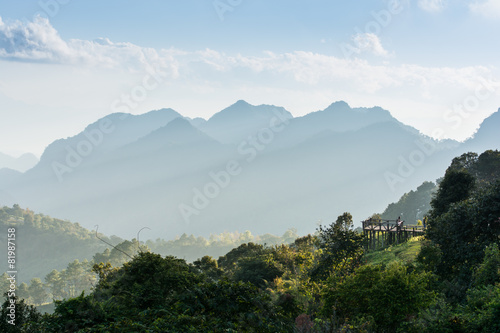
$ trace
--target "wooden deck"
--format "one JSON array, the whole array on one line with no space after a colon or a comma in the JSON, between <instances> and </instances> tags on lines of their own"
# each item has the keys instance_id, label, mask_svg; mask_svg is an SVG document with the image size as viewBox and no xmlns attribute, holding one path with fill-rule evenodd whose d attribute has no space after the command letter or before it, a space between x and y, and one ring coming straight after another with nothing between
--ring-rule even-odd
<instances>
[{"instance_id":1,"label":"wooden deck","mask_svg":"<svg viewBox=\"0 0 500 333\"><path fill-rule=\"evenodd\" d=\"M425 231L424 226L414 225L407 225L403 220L401 225L398 225L398 220L374 220L371 219L362 221L363 232L368 240L366 248L373 249L384 247L389 245L402 243L412 237L423 235Z\"/></svg>"}]
</instances>

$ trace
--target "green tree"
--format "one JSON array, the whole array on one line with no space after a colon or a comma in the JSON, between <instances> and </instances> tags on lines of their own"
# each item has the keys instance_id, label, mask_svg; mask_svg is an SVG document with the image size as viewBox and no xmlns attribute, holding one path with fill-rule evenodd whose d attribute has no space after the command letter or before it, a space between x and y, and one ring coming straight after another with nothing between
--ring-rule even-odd
<instances>
[{"instance_id":1,"label":"green tree","mask_svg":"<svg viewBox=\"0 0 500 333\"><path fill-rule=\"evenodd\" d=\"M453 158L453 159L449 167L450 170L454 170L458 171L463 170L468 170L474 174L475 177L475 172L473 171L478 160L478 154L473 152L467 152L469 153L465 153L458 157Z\"/></svg>"},{"instance_id":2,"label":"green tree","mask_svg":"<svg viewBox=\"0 0 500 333\"><path fill-rule=\"evenodd\" d=\"M176 320L164 320L164 332L187 332L190 325L194 332L276 332L292 332L293 328L291 324L283 314L281 308L275 306L268 294L263 292L250 283L234 282L224 279L216 283L206 283L200 284L182 296L183 302L177 303L176 312L184 315L186 319L182 321Z\"/></svg>"},{"instance_id":3,"label":"green tree","mask_svg":"<svg viewBox=\"0 0 500 333\"><path fill-rule=\"evenodd\" d=\"M470 289L467 293L467 302L465 307L458 309L460 310L459 315L460 317L466 332L480 332L495 333L500 332L500 285L489 285L489 286Z\"/></svg>"},{"instance_id":4,"label":"green tree","mask_svg":"<svg viewBox=\"0 0 500 333\"><path fill-rule=\"evenodd\" d=\"M223 272L218 266L217 260L209 256L205 256L193 262L193 265L208 276L215 280L219 279L222 276Z\"/></svg>"},{"instance_id":5,"label":"green tree","mask_svg":"<svg viewBox=\"0 0 500 333\"><path fill-rule=\"evenodd\" d=\"M485 247L498 241L500 234L500 180L495 183L480 191L469 199L453 204L446 213L429 219L429 228L426 235L434 244L438 246L442 254L438 269L438 274L445 279L460 278L465 286L471 278L471 274L476 266L483 261Z\"/></svg>"},{"instance_id":6,"label":"green tree","mask_svg":"<svg viewBox=\"0 0 500 333\"><path fill-rule=\"evenodd\" d=\"M201 281L202 278L195 268L187 264L184 260L169 256L162 258L160 255L147 252L143 252L136 255L134 259L124 264L121 269L108 275L104 281L100 281L97 287L98 294L105 298L112 298L120 305L132 310L137 309L145 309L167 304L174 294L184 291L187 288Z\"/></svg>"},{"instance_id":7,"label":"green tree","mask_svg":"<svg viewBox=\"0 0 500 333\"><path fill-rule=\"evenodd\" d=\"M440 183L436 195L431 201L432 209L430 215L435 218L446 212L450 208L451 204L459 202L468 198L474 189L475 183L475 178L465 169L457 170L450 167L446 172L444 178ZM429 225L432 229L432 224L430 221Z\"/></svg>"},{"instance_id":8,"label":"green tree","mask_svg":"<svg viewBox=\"0 0 500 333\"><path fill-rule=\"evenodd\" d=\"M66 269L62 271L62 278L65 282L66 286L66 291L69 297L76 297L84 288L85 283L85 279L87 271L85 265L81 263L77 258L73 262L69 263Z\"/></svg>"},{"instance_id":9,"label":"green tree","mask_svg":"<svg viewBox=\"0 0 500 333\"><path fill-rule=\"evenodd\" d=\"M17 295L19 299L23 299L27 301L25 302L28 303L31 301L29 290L29 285L24 282L22 282L17 289L17 291L16 295Z\"/></svg>"},{"instance_id":10,"label":"green tree","mask_svg":"<svg viewBox=\"0 0 500 333\"><path fill-rule=\"evenodd\" d=\"M6 298L0 309L0 332L5 333L16 333L20 332L29 333L38 333L42 331L35 327L41 322L42 316L36 309L35 307L27 304L24 299L20 300L16 297L12 298L15 305L15 318L12 318L10 310L11 303L11 298L6 297Z\"/></svg>"},{"instance_id":11,"label":"green tree","mask_svg":"<svg viewBox=\"0 0 500 333\"><path fill-rule=\"evenodd\" d=\"M272 282L274 279L282 276L284 272L283 267L273 260L272 256L268 254L269 255L259 255L259 256L243 258L239 260L233 277L235 281L249 282L258 287L263 288L266 284L266 282Z\"/></svg>"},{"instance_id":12,"label":"green tree","mask_svg":"<svg viewBox=\"0 0 500 333\"><path fill-rule=\"evenodd\" d=\"M496 283L500 282L500 253L497 242L492 244L486 247L485 251L485 255L482 263L478 267L474 275L474 284L477 286L483 286L492 285Z\"/></svg>"},{"instance_id":13,"label":"green tree","mask_svg":"<svg viewBox=\"0 0 500 333\"><path fill-rule=\"evenodd\" d=\"M256 256L264 253L265 251L264 246L250 242L248 243L242 244L236 248L233 249L224 256L219 257L218 262L218 266L227 271L231 271L236 268L236 264L240 259L250 257Z\"/></svg>"},{"instance_id":14,"label":"green tree","mask_svg":"<svg viewBox=\"0 0 500 333\"><path fill-rule=\"evenodd\" d=\"M477 175L477 177L481 183L492 184L495 180L500 179L500 152L497 150L487 150L478 157L474 167L473 167Z\"/></svg>"},{"instance_id":15,"label":"green tree","mask_svg":"<svg viewBox=\"0 0 500 333\"><path fill-rule=\"evenodd\" d=\"M45 277L45 282L51 293L53 298L59 300L64 298L68 296L67 292L65 290L66 285L61 275L58 271L54 269Z\"/></svg>"},{"instance_id":16,"label":"green tree","mask_svg":"<svg viewBox=\"0 0 500 333\"><path fill-rule=\"evenodd\" d=\"M312 271L311 275L315 280L326 279L330 274L334 273L340 276L345 276L354 270L359 264L363 254L364 240L364 235L356 233L353 229L353 222L351 213L345 213L338 217L335 223L332 223L328 228L324 228L320 225L318 231L318 246L322 251L316 266Z\"/></svg>"},{"instance_id":17,"label":"green tree","mask_svg":"<svg viewBox=\"0 0 500 333\"><path fill-rule=\"evenodd\" d=\"M45 303L47 299L48 295L42 282L41 279L37 278L33 278L30 282L30 284L28 290L34 304L35 305L40 305Z\"/></svg>"},{"instance_id":18,"label":"green tree","mask_svg":"<svg viewBox=\"0 0 500 333\"><path fill-rule=\"evenodd\" d=\"M376 331L383 332L395 332L400 325L415 316L421 310L432 304L436 297L435 292L430 288L434 278L431 273L425 272L408 271L407 267L398 262L393 262L385 269L380 266L365 265L357 269L354 274L347 276L343 281L333 277L328 280L324 295L325 303L323 313L328 316L335 315L340 323L368 317L373 318L376 324Z\"/></svg>"}]
</instances>

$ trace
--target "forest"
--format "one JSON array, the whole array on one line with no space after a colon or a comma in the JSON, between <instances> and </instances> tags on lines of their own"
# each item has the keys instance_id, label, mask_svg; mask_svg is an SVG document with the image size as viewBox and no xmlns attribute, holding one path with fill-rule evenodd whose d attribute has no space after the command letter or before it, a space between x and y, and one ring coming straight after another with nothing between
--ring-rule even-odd
<instances>
[{"instance_id":1,"label":"forest","mask_svg":"<svg viewBox=\"0 0 500 333\"><path fill-rule=\"evenodd\" d=\"M175 241L122 241L110 249L97 240L92 260L69 260L66 268L52 269L43 280L35 277L28 284L24 282L17 289L15 325L8 324L10 298L5 294L0 316L0 332L500 332L500 152L488 150L481 154L467 153L454 158L443 176L436 183L426 182L376 216L393 219L396 212L408 221L426 220L426 229L423 236L412 238L408 242L371 251L366 250L366 236L355 228L351 213L345 212L331 224L318 226L316 233L300 237L291 230L281 237L254 237L248 233L230 237L214 236L210 241L185 235ZM43 216L30 214L18 207L0 210L7 225L43 229ZM186 259L160 253L178 246L177 253L182 253L181 243L219 248L222 254L201 255L191 262ZM61 221L59 227L68 229L61 238L66 239L71 235L91 239L91 235L75 226ZM47 313L34 306L46 304L52 298L55 308ZM3 291L7 278L4 273L1 280ZM118 239L105 238L106 242L117 243Z\"/></svg>"}]
</instances>

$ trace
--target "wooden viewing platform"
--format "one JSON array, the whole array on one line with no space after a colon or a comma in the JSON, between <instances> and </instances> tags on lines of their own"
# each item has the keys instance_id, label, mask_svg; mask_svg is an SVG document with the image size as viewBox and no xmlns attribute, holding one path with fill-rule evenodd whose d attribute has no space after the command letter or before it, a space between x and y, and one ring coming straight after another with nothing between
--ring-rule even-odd
<instances>
[{"instance_id":1,"label":"wooden viewing platform","mask_svg":"<svg viewBox=\"0 0 500 333\"><path fill-rule=\"evenodd\" d=\"M367 241L366 247L369 249L374 249L383 247L394 244L398 244L406 241L412 237L423 235L425 230L424 226L418 225L406 225L405 221L395 220L387 220L371 219L371 218L362 222L363 233L366 237ZM401 222L400 226L397 222Z\"/></svg>"}]
</instances>

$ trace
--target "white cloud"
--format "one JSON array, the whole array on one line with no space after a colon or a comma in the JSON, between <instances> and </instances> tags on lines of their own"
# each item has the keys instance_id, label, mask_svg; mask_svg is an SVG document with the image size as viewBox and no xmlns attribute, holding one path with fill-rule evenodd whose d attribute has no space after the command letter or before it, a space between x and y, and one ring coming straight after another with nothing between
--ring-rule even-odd
<instances>
[{"instance_id":1,"label":"white cloud","mask_svg":"<svg viewBox=\"0 0 500 333\"><path fill-rule=\"evenodd\" d=\"M487 0L483 1L476 1L473 3L469 5L469 8L474 12L489 18L500 18L500 1L498 0Z\"/></svg>"},{"instance_id":2,"label":"white cloud","mask_svg":"<svg viewBox=\"0 0 500 333\"><path fill-rule=\"evenodd\" d=\"M439 12L443 10L445 8L446 4L446 0L419 0L418 2L418 6L422 9L429 12Z\"/></svg>"},{"instance_id":3,"label":"white cloud","mask_svg":"<svg viewBox=\"0 0 500 333\"><path fill-rule=\"evenodd\" d=\"M352 38L356 44L357 48L360 52L367 52L372 53L377 56L387 57L389 55L388 51L384 49L378 36L372 33L358 33Z\"/></svg>"},{"instance_id":4,"label":"white cloud","mask_svg":"<svg viewBox=\"0 0 500 333\"><path fill-rule=\"evenodd\" d=\"M478 79L489 75L490 69L481 66L462 68L433 68L411 65L390 66L390 64L374 65L365 60L340 58L316 53L300 51L280 54L266 52L261 56L230 55L210 49L192 52L171 49L167 50L157 50L150 48L145 48L129 43L115 43L106 38L102 38L91 41L74 39L67 41L63 40L47 19L39 17L32 22L25 23L18 21L6 23L0 19L0 58L22 62L39 62L63 64L80 68L82 64L94 68L104 67L114 69L141 72L155 66L172 69L171 79L179 78L184 82L195 79L223 81L226 74L228 79L240 76L241 69L245 69L247 73L254 73L251 79L258 79L258 75L271 75L286 80L293 79L296 83L311 85L336 82L342 82L339 86L348 86L355 90L373 93L386 88L405 86L418 87L424 91L422 95L429 96L429 91L440 86L475 88ZM390 56L389 52L385 50L377 36L371 33L361 33L352 37L360 52L366 52L385 57Z\"/></svg>"},{"instance_id":5,"label":"white cloud","mask_svg":"<svg viewBox=\"0 0 500 333\"><path fill-rule=\"evenodd\" d=\"M229 75L233 73L240 73L241 69L246 69L253 73L281 78L285 80L292 78L295 83L313 87L334 85L349 90L372 94L384 90L397 88L413 90L420 93L420 97L439 99L442 95L442 90L454 92L468 90L474 90L480 82L493 76L492 69L481 66L475 66L459 68L445 67L428 67L406 64L394 67L389 64L379 65L374 65L367 61L359 58L349 59L335 57L311 52L299 51L281 54L267 52L262 56L248 56L240 55L234 56L213 50L196 52L196 56L178 60L182 69L186 72L196 63L202 63L213 71L215 80L225 80L220 75Z\"/></svg>"},{"instance_id":6,"label":"white cloud","mask_svg":"<svg viewBox=\"0 0 500 333\"><path fill-rule=\"evenodd\" d=\"M0 57L24 61L37 61L54 62L71 56L71 51L66 42L62 40L57 32L50 24L48 20L38 17L32 22L24 23L17 21L7 24L0 19Z\"/></svg>"},{"instance_id":7,"label":"white cloud","mask_svg":"<svg viewBox=\"0 0 500 333\"><path fill-rule=\"evenodd\" d=\"M106 38L101 38L91 41L74 39L64 41L50 23L48 19L39 16L34 18L33 22L26 22L16 21L5 23L0 19L0 58L14 61L51 63L71 65L87 65L95 67L114 68L124 68L131 71L142 71L159 67L163 69L170 69L173 76L177 74L177 66L173 57L177 52L173 50L163 50L159 52L151 48L143 48L130 43L114 43Z\"/></svg>"}]
</instances>

